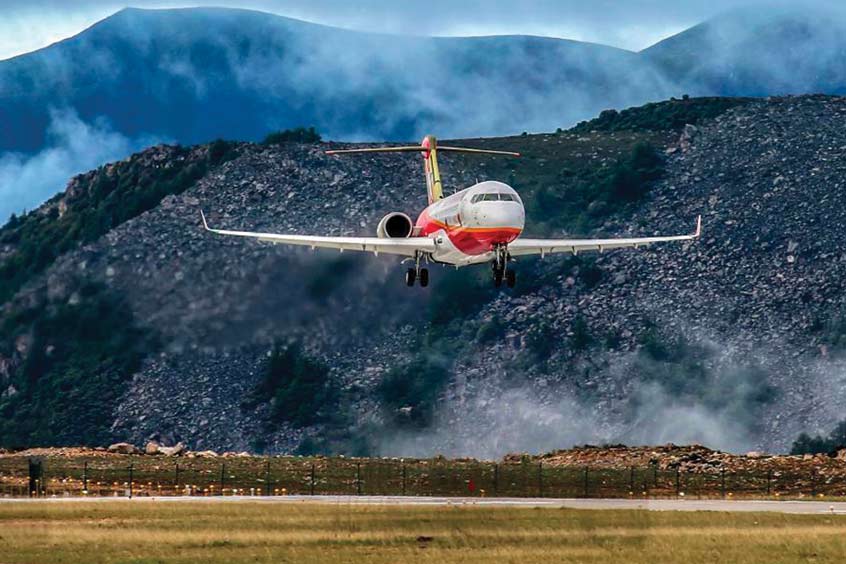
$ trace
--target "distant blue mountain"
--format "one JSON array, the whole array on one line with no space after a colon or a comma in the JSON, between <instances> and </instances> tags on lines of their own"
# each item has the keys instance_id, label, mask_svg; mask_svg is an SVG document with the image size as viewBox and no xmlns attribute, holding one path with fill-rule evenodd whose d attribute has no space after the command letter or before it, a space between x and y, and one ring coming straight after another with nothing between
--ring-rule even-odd
<instances>
[{"instance_id":1,"label":"distant blue mountain","mask_svg":"<svg viewBox=\"0 0 846 564\"><path fill-rule=\"evenodd\" d=\"M125 9L72 38L0 64L0 149L33 152L43 147L52 109L72 109L86 122L105 116L116 131L133 138L147 133L189 144L217 137L256 140L272 130L303 125L312 126L333 139L413 139L429 131L448 136L493 135L566 126L606 108L632 105L673 93L664 80L638 54L603 46L556 39L522 36L463 38L404 37L346 31L253 11L205 8L172 10Z\"/></svg>"},{"instance_id":2,"label":"distant blue mountain","mask_svg":"<svg viewBox=\"0 0 846 564\"><path fill-rule=\"evenodd\" d=\"M690 94L732 96L758 96L819 93L846 94L846 11L813 9L808 7L787 8L743 9L715 18L656 44L641 53L645 59L661 70L666 79Z\"/></svg>"}]
</instances>

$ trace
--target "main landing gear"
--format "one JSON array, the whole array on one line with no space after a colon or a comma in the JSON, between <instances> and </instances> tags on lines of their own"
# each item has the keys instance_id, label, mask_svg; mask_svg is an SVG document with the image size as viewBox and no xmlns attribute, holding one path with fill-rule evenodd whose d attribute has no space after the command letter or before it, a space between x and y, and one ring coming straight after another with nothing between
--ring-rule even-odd
<instances>
[{"instance_id":1,"label":"main landing gear","mask_svg":"<svg viewBox=\"0 0 846 564\"><path fill-rule=\"evenodd\" d=\"M405 277L406 285L410 287L414 286L415 281L419 281L420 287L427 287L429 283L429 272L427 268L420 266L421 256L419 253L415 257L415 267L407 269Z\"/></svg>"},{"instance_id":2,"label":"main landing gear","mask_svg":"<svg viewBox=\"0 0 846 564\"><path fill-rule=\"evenodd\" d=\"M516 281L516 271L506 268L510 258L505 245L498 245L494 250L495 254L494 259L491 263L494 283L495 287L500 288L504 279L508 288L514 288Z\"/></svg>"}]
</instances>

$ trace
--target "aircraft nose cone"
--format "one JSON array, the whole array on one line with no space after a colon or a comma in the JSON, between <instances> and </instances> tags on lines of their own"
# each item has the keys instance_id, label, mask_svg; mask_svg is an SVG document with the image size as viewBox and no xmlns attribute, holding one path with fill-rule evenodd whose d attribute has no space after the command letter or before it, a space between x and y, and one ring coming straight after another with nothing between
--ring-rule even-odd
<instances>
[{"instance_id":1,"label":"aircraft nose cone","mask_svg":"<svg viewBox=\"0 0 846 564\"><path fill-rule=\"evenodd\" d=\"M498 227L523 229L525 220L523 208L519 204L513 203L503 203L493 204L488 205L481 209L478 218L481 227L487 227L494 228Z\"/></svg>"}]
</instances>

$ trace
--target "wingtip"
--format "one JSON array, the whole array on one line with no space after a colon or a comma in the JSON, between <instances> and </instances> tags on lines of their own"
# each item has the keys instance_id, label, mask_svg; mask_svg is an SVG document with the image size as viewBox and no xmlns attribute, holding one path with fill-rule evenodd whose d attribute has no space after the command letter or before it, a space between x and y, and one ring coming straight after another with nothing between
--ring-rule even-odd
<instances>
[{"instance_id":1,"label":"wingtip","mask_svg":"<svg viewBox=\"0 0 846 564\"><path fill-rule=\"evenodd\" d=\"M202 209L200 209L200 212L203 224L205 230L209 231L211 230L208 225L206 218Z\"/></svg>"},{"instance_id":2,"label":"wingtip","mask_svg":"<svg viewBox=\"0 0 846 564\"><path fill-rule=\"evenodd\" d=\"M696 226L696 230L694 236L697 238L701 236L702 215L698 215L697 218Z\"/></svg>"}]
</instances>

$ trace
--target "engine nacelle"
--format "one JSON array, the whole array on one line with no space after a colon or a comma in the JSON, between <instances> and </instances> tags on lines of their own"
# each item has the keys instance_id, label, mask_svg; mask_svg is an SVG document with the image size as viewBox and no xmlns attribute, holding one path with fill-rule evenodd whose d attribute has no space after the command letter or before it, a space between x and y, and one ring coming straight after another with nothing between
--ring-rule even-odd
<instances>
[{"instance_id":1,"label":"engine nacelle","mask_svg":"<svg viewBox=\"0 0 846 564\"><path fill-rule=\"evenodd\" d=\"M383 217L380 221L377 227L377 236L380 238L407 238L411 237L414 229L414 224L409 216L400 212L392 212Z\"/></svg>"}]
</instances>

